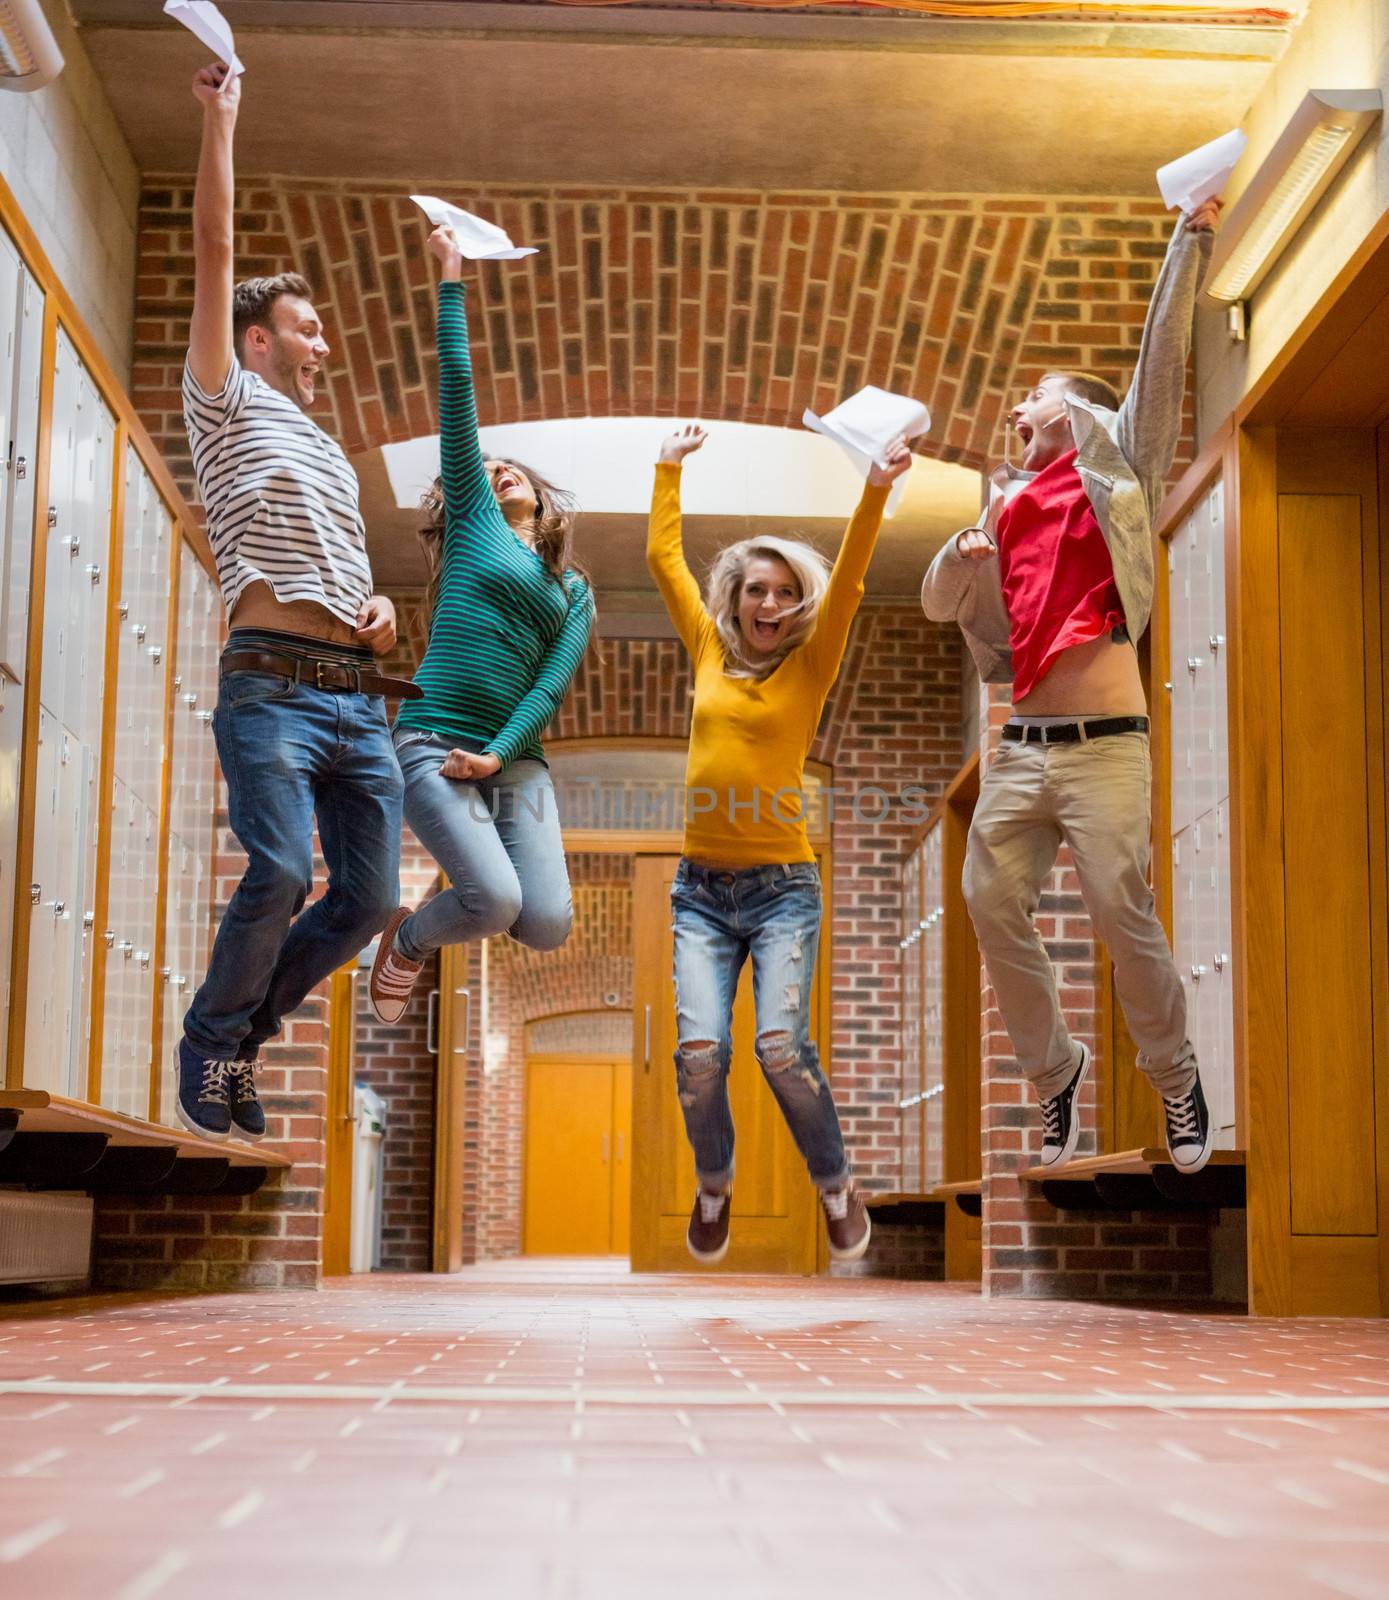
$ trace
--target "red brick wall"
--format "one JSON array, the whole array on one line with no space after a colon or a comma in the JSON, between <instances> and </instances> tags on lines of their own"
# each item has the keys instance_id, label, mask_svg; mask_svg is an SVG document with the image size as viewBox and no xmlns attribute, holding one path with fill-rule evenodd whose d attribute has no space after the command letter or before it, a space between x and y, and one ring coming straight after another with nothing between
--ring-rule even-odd
<instances>
[{"instance_id":1,"label":"red brick wall","mask_svg":"<svg viewBox=\"0 0 1389 1600\"><path fill-rule=\"evenodd\" d=\"M490 215L542 249L524 262L481 266L475 280L471 323L480 415L484 423L578 416L686 414L797 426L803 406L825 409L866 381L916 394L932 407L934 447L942 457L982 467L1002 450L1002 421L1014 392L1049 368L1075 365L1123 382L1130 367L1169 221L1153 200L538 189L449 191L459 203ZM432 286L423 246L426 230L403 181L374 192L356 182L247 178L238 191L237 261L240 273L296 268L310 277L335 351L328 374L329 426L350 453L435 430ZM186 476L188 454L178 396L192 286L190 178L148 177L142 202L133 396L156 440Z\"/></svg>"}]
</instances>

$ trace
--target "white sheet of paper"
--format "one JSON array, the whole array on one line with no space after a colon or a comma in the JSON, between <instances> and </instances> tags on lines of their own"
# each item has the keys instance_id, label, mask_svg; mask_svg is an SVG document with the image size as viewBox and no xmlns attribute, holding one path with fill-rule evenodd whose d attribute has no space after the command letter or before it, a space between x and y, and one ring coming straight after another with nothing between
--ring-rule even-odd
<instances>
[{"instance_id":1,"label":"white sheet of paper","mask_svg":"<svg viewBox=\"0 0 1389 1600\"><path fill-rule=\"evenodd\" d=\"M516 247L503 229L436 197L423 195L411 195L412 201L419 205L434 226L451 226L463 255L468 259L483 260L518 259L538 252L535 247Z\"/></svg>"},{"instance_id":2,"label":"white sheet of paper","mask_svg":"<svg viewBox=\"0 0 1389 1600\"><path fill-rule=\"evenodd\" d=\"M865 477L873 464L882 465L885 449L899 436L911 439L929 431L930 419L927 406L911 398L895 394L870 385L865 387L821 418L806 408L802 420L805 426L838 444ZM904 490L908 474L904 474L894 482L888 501L888 513L894 510Z\"/></svg>"},{"instance_id":3,"label":"white sheet of paper","mask_svg":"<svg viewBox=\"0 0 1389 1600\"><path fill-rule=\"evenodd\" d=\"M1243 131L1235 129L1159 168L1156 177L1165 205L1189 212L1205 201L1221 194L1234 168L1247 148L1248 140Z\"/></svg>"},{"instance_id":4,"label":"white sheet of paper","mask_svg":"<svg viewBox=\"0 0 1389 1600\"><path fill-rule=\"evenodd\" d=\"M228 66L234 76L245 72L244 65L236 55L232 31L216 5L209 0L166 0L164 12L185 27Z\"/></svg>"}]
</instances>

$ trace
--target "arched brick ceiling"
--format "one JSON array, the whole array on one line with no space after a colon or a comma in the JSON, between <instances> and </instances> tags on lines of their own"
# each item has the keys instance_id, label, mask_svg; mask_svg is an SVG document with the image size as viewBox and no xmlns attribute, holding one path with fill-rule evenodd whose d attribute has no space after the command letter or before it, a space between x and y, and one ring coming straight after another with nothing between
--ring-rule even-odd
<instances>
[{"instance_id":1,"label":"arched brick ceiling","mask_svg":"<svg viewBox=\"0 0 1389 1600\"><path fill-rule=\"evenodd\" d=\"M1149 200L584 190L451 191L450 199L498 220L519 240L543 247L523 262L484 265L471 274L470 313L481 420L485 423L595 415L689 416L798 426L803 407L824 410L866 382L915 394L931 406L935 453L977 467L997 457L1003 445L1002 420L1018 389L1052 366L1082 367L1125 383L1169 221ZM432 271L423 249L426 229L402 182L385 192L352 184L255 180L239 196L238 264L242 273L296 267L311 279L335 349L328 386L334 432L351 455L435 430ZM135 394L154 432L187 469L178 391L191 287L190 185L187 179L150 181L144 208Z\"/></svg>"}]
</instances>

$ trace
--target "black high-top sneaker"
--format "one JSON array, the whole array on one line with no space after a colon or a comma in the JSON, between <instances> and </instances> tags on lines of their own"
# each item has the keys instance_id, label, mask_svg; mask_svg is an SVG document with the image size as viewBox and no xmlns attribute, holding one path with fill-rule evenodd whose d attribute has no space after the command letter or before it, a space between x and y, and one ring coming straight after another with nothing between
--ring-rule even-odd
<instances>
[{"instance_id":1,"label":"black high-top sneaker","mask_svg":"<svg viewBox=\"0 0 1389 1600\"><path fill-rule=\"evenodd\" d=\"M1179 1172L1192 1173L1199 1171L1208 1163L1212 1148L1213 1132L1208 1109L1198 1074L1186 1095L1163 1099L1166 1124L1166 1141L1173 1164Z\"/></svg>"},{"instance_id":2,"label":"black high-top sneaker","mask_svg":"<svg viewBox=\"0 0 1389 1600\"><path fill-rule=\"evenodd\" d=\"M1069 1084L1051 1099L1042 1100L1040 1106L1043 1122L1043 1139L1040 1154L1041 1165L1060 1168L1073 1157L1079 1139L1080 1127L1075 1111L1074 1102L1088 1072L1090 1053L1084 1044L1080 1044L1080 1061Z\"/></svg>"}]
</instances>

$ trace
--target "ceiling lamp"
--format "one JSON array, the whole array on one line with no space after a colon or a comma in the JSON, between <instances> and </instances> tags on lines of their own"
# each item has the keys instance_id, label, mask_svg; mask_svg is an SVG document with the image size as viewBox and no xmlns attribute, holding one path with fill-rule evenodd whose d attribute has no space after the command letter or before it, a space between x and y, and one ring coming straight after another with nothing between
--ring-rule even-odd
<instances>
[{"instance_id":1,"label":"ceiling lamp","mask_svg":"<svg viewBox=\"0 0 1389 1600\"><path fill-rule=\"evenodd\" d=\"M64 60L55 38L37 0L0 0L0 88L23 91L41 88L53 80L63 68Z\"/></svg>"},{"instance_id":2,"label":"ceiling lamp","mask_svg":"<svg viewBox=\"0 0 1389 1600\"><path fill-rule=\"evenodd\" d=\"M1247 300L1275 264L1283 250L1364 137L1382 115L1383 101L1380 91L1309 91L1225 220L1217 236L1204 291L1210 299L1228 304Z\"/></svg>"}]
</instances>

